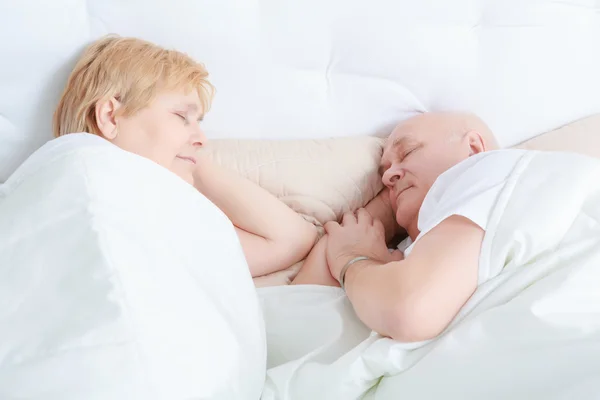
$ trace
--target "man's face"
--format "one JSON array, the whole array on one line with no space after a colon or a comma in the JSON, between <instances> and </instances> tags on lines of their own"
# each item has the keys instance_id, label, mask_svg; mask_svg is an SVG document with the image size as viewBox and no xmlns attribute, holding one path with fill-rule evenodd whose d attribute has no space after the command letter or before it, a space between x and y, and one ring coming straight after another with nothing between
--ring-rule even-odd
<instances>
[{"instance_id":1,"label":"man's face","mask_svg":"<svg viewBox=\"0 0 600 400\"><path fill-rule=\"evenodd\" d=\"M468 146L464 145L459 137L454 137L450 134L452 127L445 124L443 119L422 115L404 122L394 129L386 144L381 161L382 183L390 189L390 201L399 225L405 228L417 220L420 208L427 193L439 175L469 156Z\"/></svg>"}]
</instances>

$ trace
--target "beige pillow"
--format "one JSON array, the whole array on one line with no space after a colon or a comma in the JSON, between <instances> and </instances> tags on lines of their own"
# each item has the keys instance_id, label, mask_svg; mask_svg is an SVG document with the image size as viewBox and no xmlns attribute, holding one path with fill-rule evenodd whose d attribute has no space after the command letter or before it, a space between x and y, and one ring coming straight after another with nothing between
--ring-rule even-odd
<instances>
[{"instance_id":1,"label":"beige pillow","mask_svg":"<svg viewBox=\"0 0 600 400\"><path fill-rule=\"evenodd\" d=\"M273 140L212 140L203 151L213 160L225 167L233 170L269 191L294 210L318 225L340 218L344 212L364 206L381 190L382 186L377 171L382 151L383 139L372 137L355 137L318 140L277 141Z\"/></svg>"},{"instance_id":2,"label":"beige pillow","mask_svg":"<svg viewBox=\"0 0 600 400\"><path fill-rule=\"evenodd\" d=\"M570 151L600 158L600 114L596 114L586 118L581 119L549 132L538 136L515 146L517 148L533 150L560 151Z\"/></svg>"}]
</instances>

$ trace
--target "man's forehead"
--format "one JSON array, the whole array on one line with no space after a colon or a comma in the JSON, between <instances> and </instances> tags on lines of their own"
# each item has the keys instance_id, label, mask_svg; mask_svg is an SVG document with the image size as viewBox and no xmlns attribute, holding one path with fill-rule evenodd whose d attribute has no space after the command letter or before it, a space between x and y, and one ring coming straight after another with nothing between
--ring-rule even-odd
<instances>
[{"instance_id":1,"label":"man's forehead","mask_svg":"<svg viewBox=\"0 0 600 400\"><path fill-rule=\"evenodd\" d=\"M388 138L386 142L385 150L393 150L400 147L404 146L416 140L416 137L413 129L409 126L405 124L397 126L392 132Z\"/></svg>"},{"instance_id":2,"label":"man's forehead","mask_svg":"<svg viewBox=\"0 0 600 400\"><path fill-rule=\"evenodd\" d=\"M418 142L420 139L422 129L418 129L420 124L415 124L413 120L407 120L397 125L392 132L386 141L381 160L381 165L389 163L396 153L400 150L413 144Z\"/></svg>"},{"instance_id":3,"label":"man's forehead","mask_svg":"<svg viewBox=\"0 0 600 400\"><path fill-rule=\"evenodd\" d=\"M409 145L412 142L414 142L414 140L410 134L411 133L402 134L398 134L394 131L388 138L385 145L380 164L382 165L390 162L390 159L394 157L398 150Z\"/></svg>"},{"instance_id":4,"label":"man's forehead","mask_svg":"<svg viewBox=\"0 0 600 400\"><path fill-rule=\"evenodd\" d=\"M395 137L390 137L390 148L395 148L404 146L411 143L415 141L415 140L414 136L409 133L406 133L406 134L394 136Z\"/></svg>"}]
</instances>

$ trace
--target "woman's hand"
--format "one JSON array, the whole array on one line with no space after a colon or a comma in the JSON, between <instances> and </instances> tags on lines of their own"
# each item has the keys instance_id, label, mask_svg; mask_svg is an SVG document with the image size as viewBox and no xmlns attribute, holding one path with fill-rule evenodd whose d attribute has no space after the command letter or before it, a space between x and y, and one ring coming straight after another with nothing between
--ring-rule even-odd
<instances>
[{"instance_id":1,"label":"woman's hand","mask_svg":"<svg viewBox=\"0 0 600 400\"><path fill-rule=\"evenodd\" d=\"M313 248L304 262L300 270L292 282L292 284L307 284L329 286L340 286L336 278L333 278L328 267L326 256L328 235L324 235Z\"/></svg>"}]
</instances>

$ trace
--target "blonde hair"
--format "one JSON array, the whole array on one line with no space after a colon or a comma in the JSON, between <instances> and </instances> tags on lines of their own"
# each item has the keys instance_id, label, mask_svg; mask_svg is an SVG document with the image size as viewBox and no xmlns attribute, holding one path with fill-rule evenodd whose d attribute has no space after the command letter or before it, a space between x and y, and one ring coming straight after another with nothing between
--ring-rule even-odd
<instances>
[{"instance_id":1,"label":"blonde hair","mask_svg":"<svg viewBox=\"0 0 600 400\"><path fill-rule=\"evenodd\" d=\"M215 89L208 80L208 73L203 64L197 62L187 55L177 51L165 49L144 40L111 35L103 37L87 47L71 73L54 115L53 122L54 137L77 132L85 132L100 134L95 115L96 103L114 97L123 104L118 110L118 115L129 116L149 105L159 92L177 89L197 91L204 113L208 111Z\"/></svg>"}]
</instances>

